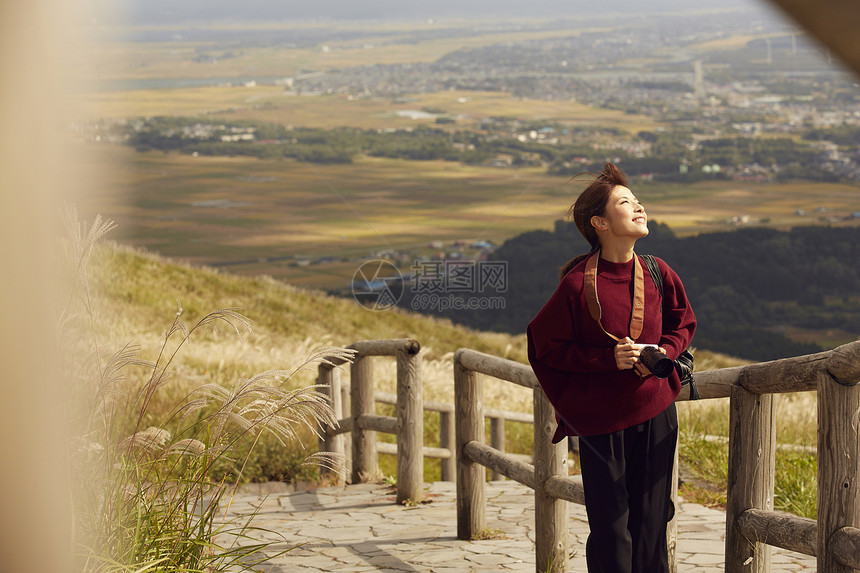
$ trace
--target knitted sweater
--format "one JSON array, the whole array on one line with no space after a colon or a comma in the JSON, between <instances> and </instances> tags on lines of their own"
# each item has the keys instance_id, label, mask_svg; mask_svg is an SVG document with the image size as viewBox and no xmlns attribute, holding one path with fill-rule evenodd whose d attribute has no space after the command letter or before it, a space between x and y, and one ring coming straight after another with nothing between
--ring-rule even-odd
<instances>
[{"instance_id":1,"label":"knitted sweater","mask_svg":"<svg viewBox=\"0 0 860 573\"><path fill-rule=\"evenodd\" d=\"M672 403L680 390L680 381L675 371L665 380L652 376L642 379L632 370L618 370L614 356L615 340L606 335L589 313L583 285L585 264L584 259L567 273L551 297L528 325L528 357L537 378L556 412L558 428L552 442L556 443L568 435L589 436L610 433L647 421L663 411ZM696 320L678 275L662 259L656 258L663 278L663 301L643 262L645 293L644 329L636 342L661 345L673 361L690 344L696 327ZM597 290L602 309L602 324L607 331L621 338L628 336L631 313L633 260L623 263L615 263L600 259L598 266Z\"/></svg>"}]
</instances>

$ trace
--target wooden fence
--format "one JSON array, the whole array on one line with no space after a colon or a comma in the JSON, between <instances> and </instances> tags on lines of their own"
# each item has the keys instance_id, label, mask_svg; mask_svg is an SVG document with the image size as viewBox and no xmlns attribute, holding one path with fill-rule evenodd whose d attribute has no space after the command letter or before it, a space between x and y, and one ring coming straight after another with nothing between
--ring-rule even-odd
<instances>
[{"instance_id":1,"label":"wooden fence","mask_svg":"<svg viewBox=\"0 0 860 573\"><path fill-rule=\"evenodd\" d=\"M332 359L318 367L318 381L328 395L338 421L337 426L321 428L320 449L346 458L352 484L373 479L378 472L378 453L397 455L397 502L421 501L423 489L423 459L427 457L441 460L441 481L455 481L454 405L423 400L420 347L418 341L411 339L358 341L348 347L356 351L350 370L350 384L341 380L339 366L345 362L340 359ZM397 359L396 394L373 390L373 356L393 356ZM490 421L493 447L504 451L505 420L529 423L534 419L529 414L489 409L483 413ZM440 420L439 448L423 446L423 411L437 412ZM375 415L374 403L395 405L395 417ZM396 444L377 442L377 431L396 435ZM321 466L321 475L337 484L338 475ZM493 473L490 479L504 479L501 474ZM531 462L531 456L517 456L521 460Z\"/></svg>"},{"instance_id":2,"label":"wooden fence","mask_svg":"<svg viewBox=\"0 0 860 573\"><path fill-rule=\"evenodd\" d=\"M860 340L823 353L745 366L697 373L696 377L702 399L730 397L730 421L725 570L729 573L770 571L770 545L817 557L817 570L824 572L846 573L860 568L860 411ZM536 571L567 572L567 512L564 500L584 504L580 480L568 476L564 446L549 443L556 427L553 412L529 366L462 348L455 356L458 539L470 539L485 529L483 466L490 467L535 490L536 547ZM772 394L813 390L818 391L818 521L773 511L775 452L775 424ZM535 389L535 446L533 466L522 464L485 444L481 421L482 388L478 373ZM687 392L682 392L679 400L687 400Z\"/></svg>"},{"instance_id":3,"label":"wooden fence","mask_svg":"<svg viewBox=\"0 0 860 573\"><path fill-rule=\"evenodd\" d=\"M343 397L341 391L340 370L335 367L345 361L332 359L330 364L320 364L318 371L318 383L328 389L329 399L339 422L335 428L322 428L323 441L322 450L345 456L344 432L351 432L351 482L356 483L372 479L378 471L376 431L396 434L397 448L397 501L402 504L408 500L420 501L423 496L423 396L422 392L420 344L412 339L355 341L349 348L356 351L351 366L351 382L349 396L351 417L344 418ZM372 356L395 356L397 362L396 417L375 415L375 399L373 385Z\"/></svg>"},{"instance_id":4,"label":"wooden fence","mask_svg":"<svg viewBox=\"0 0 860 573\"><path fill-rule=\"evenodd\" d=\"M817 557L818 571L844 573L860 569L860 340L823 353L695 374L702 399L730 397L730 420L726 549L726 572L769 572L771 545ZM567 572L567 502L585 503L580 477L568 475L565 442L553 446L550 439L555 429L555 415L528 365L461 348L454 357L454 445L450 444L450 422L442 423L442 448L424 448L419 346L415 340L360 341L350 346L359 352L351 368L351 418L341 419L339 427L326 429L326 450L343 452L342 433L352 430L353 482L375 473L377 447L373 430L397 433L398 501L421 498L423 457L429 453L450 462L452 449L456 452L457 534L459 539L471 539L487 528L484 514L486 469L531 487L535 492L536 572ZM773 394L818 390L818 521L773 511L775 444ZM489 412L501 419L512 415L483 409L483 386L480 373L534 390L534 454L532 462L504 453L501 424L491 422L491 434L496 436L491 445L486 445L484 420ZM372 375L367 356L397 355L396 419L373 415ZM329 386L336 413L343 407L337 368L320 366L319 382ZM674 523L670 523L670 557L674 557ZM434 404L434 410L450 413L450 405ZM379 395L385 401L393 401L391 396ZM687 391L677 399L687 400Z\"/></svg>"}]
</instances>

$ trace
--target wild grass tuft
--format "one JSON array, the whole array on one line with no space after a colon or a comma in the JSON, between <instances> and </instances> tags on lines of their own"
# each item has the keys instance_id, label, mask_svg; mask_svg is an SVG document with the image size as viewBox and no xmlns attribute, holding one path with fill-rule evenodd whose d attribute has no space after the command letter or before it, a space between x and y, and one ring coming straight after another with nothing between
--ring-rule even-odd
<instances>
[{"instance_id":1,"label":"wild grass tuft","mask_svg":"<svg viewBox=\"0 0 860 573\"><path fill-rule=\"evenodd\" d=\"M295 368L270 370L234 381L230 386L198 379L196 384L177 384L177 356L196 338L220 324L239 337L251 332L249 320L232 307L209 312L191 324L184 322L181 303L159 339L151 358L142 358L140 345L128 343L111 352L102 340L104 319L90 286L87 267L95 242L115 226L99 217L88 230L78 223L73 209L66 216L69 237L64 245L64 258L71 281L69 297L61 303L58 339L68 375L70 454L76 553L81 572L181 571L200 572L251 570L274 555L263 550L275 544L273 532L261 532L252 525L253 515L239 519L226 517L230 501L254 449L265 436L294 453L303 450L302 443L314 435L321 423L332 424L336 421L327 399L316 386L291 387L288 383L297 372L330 359L349 361L353 352L329 345L315 350ZM306 454L293 460L296 467L306 463L324 464L339 472L343 461L326 454ZM165 393L175 399L172 407L166 407Z\"/></svg>"}]
</instances>

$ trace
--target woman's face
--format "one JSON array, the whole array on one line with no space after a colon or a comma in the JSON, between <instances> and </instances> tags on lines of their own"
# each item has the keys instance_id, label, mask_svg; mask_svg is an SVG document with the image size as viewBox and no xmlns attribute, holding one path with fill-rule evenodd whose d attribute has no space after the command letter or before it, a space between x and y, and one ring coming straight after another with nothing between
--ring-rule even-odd
<instances>
[{"instance_id":1,"label":"woman's face","mask_svg":"<svg viewBox=\"0 0 860 573\"><path fill-rule=\"evenodd\" d=\"M638 239L648 235L647 216L643 207L629 188L620 185L613 188L608 199L604 215L592 217L592 224L598 232L599 236L608 233L617 237L622 237Z\"/></svg>"}]
</instances>

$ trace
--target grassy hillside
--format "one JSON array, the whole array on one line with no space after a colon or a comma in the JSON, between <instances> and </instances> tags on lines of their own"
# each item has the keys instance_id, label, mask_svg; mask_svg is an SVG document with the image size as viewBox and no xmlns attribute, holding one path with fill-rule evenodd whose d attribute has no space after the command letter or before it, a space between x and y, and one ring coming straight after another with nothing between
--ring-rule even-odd
<instances>
[{"instance_id":1,"label":"grassy hillside","mask_svg":"<svg viewBox=\"0 0 860 573\"><path fill-rule=\"evenodd\" d=\"M474 331L454 325L449 321L396 310L369 311L350 299L336 298L321 292L299 289L267 277L245 277L172 262L155 255L106 242L96 250L92 258L90 278L94 292L98 293L95 322L101 338L114 349L130 342L139 344L144 358L152 360L181 302L182 320L192 324L210 311L232 307L252 321L252 332L239 336L230 329L219 326L195 336L178 357L176 390L168 393L178 396L190 386L210 380L225 385L265 370L297 368L314 349L324 346L345 346L357 340L410 337L419 340L424 351L425 398L453 401L452 353L462 346L520 361L526 361L525 337ZM376 361L377 390L394 391L394 361L380 358ZM294 376L293 384L311 384L316 376L311 368ZM500 399L497 405L516 410L526 408L521 403L502 404ZM489 391L487 400L494 402L493 393Z\"/></svg>"},{"instance_id":2,"label":"grassy hillside","mask_svg":"<svg viewBox=\"0 0 860 573\"><path fill-rule=\"evenodd\" d=\"M234 308L251 320L253 331L240 338L222 328L194 340L183 363L197 375L218 374L220 381L228 381L230 376L249 376L262 369L285 368L303 357L301 353L322 345L347 345L356 340L411 337L421 342L425 360L430 366L428 394L452 399L434 388L435 367L450 361L452 353L463 346L521 362L527 362L525 336L472 330L441 319L397 309L374 311L363 308L351 299L337 298L318 291L300 289L265 276L246 277L170 261L157 255L112 243L105 243L94 251L90 273L93 290L98 294L96 323L103 337L115 345L135 341L146 351L157 348L163 331L168 327L180 302L184 320L191 322L208 312L221 308ZM699 370L735 365L741 362L704 350L697 350L697 366ZM439 372L448 379L451 372Z\"/></svg>"},{"instance_id":3,"label":"grassy hillside","mask_svg":"<svg viewBox=\"0 0 860 573\"><path fill-rule=\"evenodd\" d=\"M94 326L103 354L109 355L131 342L140 346L139 358L155 361L161 350L165 331L169 328L181 304L181 319L191 325L211 311L232 307L252 321L252 331L238 336L229 326L216 324L196 332L171 365L174 373L169 384L161 388L147 411L145 425L168 426L177 406L185 400L193 389L211 381L231 389L237 382L264 371L298 369L315 349L326 346L344 346L358 340L411 337L421 341L424 359L425 399L453 402L452 354L457 348L467 347L517 360L525 361L525 337L472 331L443 320L395 310L372 312L350 300L335 298L320 292L299 289L266 277L249 278L171 262L159 256L106 242L95 249L88 271L93 294ZM303 455L316 449L316 438L307 432L286 449L274 440L261 440L243 473L244 479L314 479L316 469L296 467ZM520 411L530 410L530 392L500 384L487 388L487 405ZM395 388L395 360L376 357L374 364L376 389L393 392ZM296 387L313 384L316 368L307 366L290 378L288 385ZM131 397L147 375L144 371L132 372L128 384ZM439 435L432 421L428 423L428 434Z\"/></svg>"},{"instance_id":4,"label":"grassy hillside","mask_svg":"<svg viewBox=\"0 0 860 573\"><path fill-rule=\"evenodd\" d=\"M184 313L195 317L216 308L236 308L254 322L253 332L246 344L252 347L262 344L273 347L288 347L305 340L325 340L327 344L344 345L362 339L414 337L421 342L429 358L434 359L463 346L520 360L525 360L525 338L516 336L472 331L442 320L396 310L376 312L365 309L351 300L332 297L318 291L302 290L267 277L244 277L168 261L156 255L113 244L105 244L95 251L91 275L95 289L99 293L104 314L123 317L120 324L113 323L110 331L115 335L136 335L163 328L176 309L176 300L181 301Z\"/></svg>"},{"instance_id":5,"label":"grassy hillside","mask_svg":"<svg viewBox=\"0 0 860 573\"><path fill-rule=\"evenodd\" d=\"M183 319L192 324L208 312L221 308L236 308L253 321L252 330L240 339L230 328L220 327L195 335L173 364L176 373L151 406L146 424L160 425L193 388L211 381L231 388L237 381L267 370L291 370L298 367L316 347L347 344L362 339L414 337L421 342L424 355L423 374L425 399L453 403L452 353L463 346L526 362L525 336L473 331L439 319L398 310L375 312L364 309L350 299L338 299L319 292L299 289L267 277L250 278L172 262L152 254L106 242L95 250L90 269L90 281L95 293L95 325L103 344L113 351L132 341L141 346L140 358L153 360L161 347L164 332L174 318L180 300ZM728 404L725 399L678 404L681 427L681 459L702 481L683 490L686 497L708 503L724 504L727 445L705 440L702 435L728 435ZM317 476L315 467L301 465L302 457L316 448L316 438L307 432L285 448L274 440L264 439L257 444L243 472L243 480L313 480ZM778 454L777 506L804 515L815 515L815 458L805 454ZM779 442L815 445L815 395L777 396ZM496 380L486 380L485 406L517 411L531 412L531 391ZM506 440L509 452L531 453L531 427L508 423ZM377 357L374 366L376 389L394 392L395 361ZM697 348L696 367L699 371L737 365L743 362ZM438 445L438 419L429 413L425 420L425 444ZM313 384L316 368L305 368L290 379L294 386ZM383 474L395 474L395 462L390 456L379 456ZM425 461L426 480L438 479L438 461ZM378 406L379 413L392 414L385 406Z\"/></svg>"}]
</instances>

